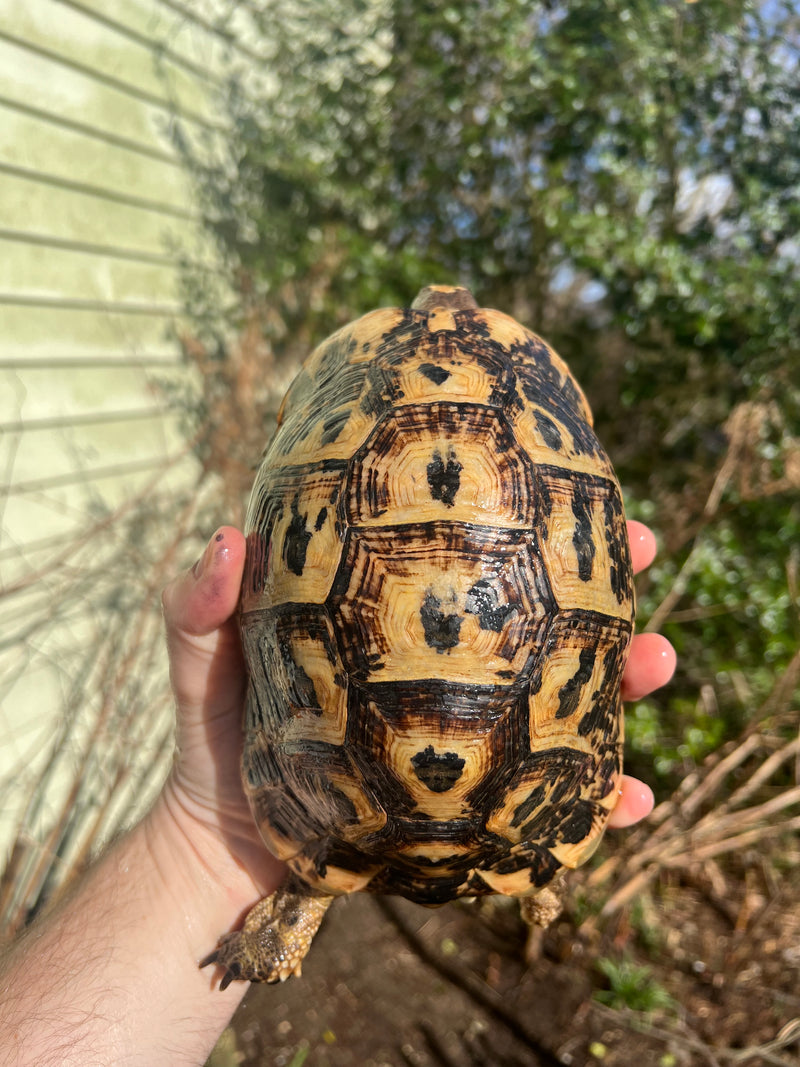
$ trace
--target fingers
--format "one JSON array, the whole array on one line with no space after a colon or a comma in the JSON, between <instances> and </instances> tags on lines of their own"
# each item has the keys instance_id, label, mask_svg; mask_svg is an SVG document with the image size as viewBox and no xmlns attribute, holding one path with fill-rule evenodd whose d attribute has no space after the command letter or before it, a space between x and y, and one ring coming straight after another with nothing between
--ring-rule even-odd
<instances>
[{"instance_id":1,"label":"fingers","mask_svg":"<svg viewBox=\"0 0 800 1067\"><path fill-rule=\"evenodd\" d=\"M622 683L622 696L625 701L641 699L670 680L674 674L676 663L676 654L668 640L659 634L643 633L633 637L629 656ZM627 524L634 572L638 572L650 564L655 556L656 548L655 536L646 525L631 519Z\"/></svg>"},{"instance_id":2,"label":"fingers","mask_svg":"<svg viewBox=\"0 0 800 1067\"><path fill-rule=\"evenodd\" d=\"M174 579L164 591L162 600L168 632L181 631L187 634L199 636L208 634L220 627L233 615L237 606L245 556L245 540L241 532L233 527L226 526L219 529L211 538L203 554L191 569Z\"/></svg>"},{"instance_id":3,"label":"fingers","mask_svg":"<svg viewBox=\"0 0 800 1067\"><path fill-rule=\"evenodd\" d=\"M621 775L618 787L618 801L608 820L608 827L618 829L628 827L638 822L651 813L654 803L653 793L648 785L641 781L628 775Z\"/></svg>"},{"instance_id":4,"label":"fingers","mask_svg":"<svg viewBox=\"0 0 800 1067\"><path fill-rule=\"evenodd\" d=\"M629 655L622 681L621 692L623 701L639 700L672 679L676 664L676 653L668 640L659 634L644 633L633 636ZM619 781L617 803L608 820L608 826L617 829L632 826L651 813L654 803L653 792L647 784L629 775L622 775ZM639 521L631 520L627 522L633 572L637 573L651 564L656 554L656 539L651 530Z\"/></svg>"},{"instance_id":5,"label":"fingers","mask_svg":"<svg viewBox=\"0 0 800 1067\"><path fill-rule=\"evenodd\" d=\"M221 527L211 538L203 555L193 568L176 578L164 591L163 601L176 695L192 703L218 687L212 678L210 657L216 658L226 645L239 645L235 626L229 623L237 607L245 557L245 538L234 527ZM634 636L622 684L622 696L625 701L640 699L670 680L675 669L676 655L670 643L660 635L647 633ZM653 794L648 785L624 774L619 783L619 798L607 824L613 828L628 827L645 817L653 808ZM655 537L644 524L632 520L628 524L633 569L638 572L651 563L656 549ZM223 656L229 669L221 672L232 686L234 676L242 676L241 660L232 649Z\"/></svg>"},{"instance_id":6,"label":"fingers","mask_svg":"<svg viewBox=\"0 0 800 1067\"><path fill-rule=\"evenodd\" d=\"M674 673L676 665L676 654L670 642L660 634L650 633L643 633L633 636L629 657L624 672L621 689L623 701L638 700L670 681Z\"/></svg>"},{"instance_id":7,"label":"fingers","mask_svg":"<svg viewBox=\"0 0 800 1067\"><path fill-rule=\"evenodd\" d=\"M629 520L627 524L633 570L635 574L650 565L655 557L657 548L655 536L651 530L644 524L635 520Z\"/></svg>"}]
</instances>

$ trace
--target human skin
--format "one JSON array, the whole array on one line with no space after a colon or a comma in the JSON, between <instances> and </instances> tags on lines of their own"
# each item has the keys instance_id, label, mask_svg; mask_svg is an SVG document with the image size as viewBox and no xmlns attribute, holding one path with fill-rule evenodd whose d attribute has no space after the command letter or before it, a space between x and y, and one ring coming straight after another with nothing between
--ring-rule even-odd
<instances>
[{"instance_id":1,"label":"human skin","mask_svg":"<svg viewBox=\"0 0 800 1067\"><path fill-rule=\"evenodd\" d=\"M285 867L265 850L256 830L239 781L240 727L246 679L235 617L245 553L244 535L232 527L222 527L212 538L199 563L169 584L163 596L171 679L177 707L177 748L172 772L150 813L131 831L117 842L48 914L37 920L0 963L0 1064L4 1067L144 1067L202 1065L247 989L247 983L234 982L222 993L211 970L201 971L197 963L259 898L274 891L285 876ZM636 701L669 680L676 662L670 643L656 634L634 636L623 684L623 698ZM618 828L632 825L650 812L654 798L645 784L623 775L609 825ZM629 522L634 571L644 569L655 556L655 539L646 526Z\"/></svg>"}]
</instances>

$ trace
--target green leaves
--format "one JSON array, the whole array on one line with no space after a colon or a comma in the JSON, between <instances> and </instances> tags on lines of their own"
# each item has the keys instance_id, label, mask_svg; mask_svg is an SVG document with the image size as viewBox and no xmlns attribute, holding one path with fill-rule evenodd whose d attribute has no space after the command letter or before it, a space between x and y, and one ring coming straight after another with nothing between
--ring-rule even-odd
<instances>
[{"instance_id":1,"label":"green leaves","mask_svg":"<svg viewBox=\"0 0 800 1067\"><path fill-rule=\"evenodd\" d=\"M597 968L608 982L609 989L595 992L594 997L599 1001L617 1009L627 1009L648 1014L676 1008L675 1002L666 989L658 983L649 967L637 964L627 956L617 959L602 957L597 960Z\"/></svg>"},{"instance_id":2,"label":"green leaves","mask_svg":"<svg viewBox=\"0 0 800 1067\"><path fill-rule=\"evenodd\" d=\"M796 145L800 98L798 17L793 3L749 0L581 0L565 5L525 0L466 0L458 5L424 0L276 0L266 8L239 4L229 29L266 58L262 67L232 58L228 91L220 103L229 132L219 143L180 141L239 303L219 311L228 326L258 317L280 368L338 325L376 305L408 302L430 280L469 284L480 302L506 309L554 341L588 391L599 429L631 497L649 504L670 556L682 561L701 526L710 546L674 607L682 624L669 632L681 646L683 672L672 689L685 707L697 705L698 685L717 687L722 716L733 730L743 710L725 680L732 660L757 680L784 662L797 635L797 604L787 593L785 555L775 531L799 532L787 464L800 430L797 363L800 340L797 293L800 220L800 158ZM712 516L706 506L720 469L731 458L730 414L753 404L774 405L783 428L773 472L753 460L756 482L743 493L729 480ZM658 697L650 725L683 746L688 717ZM642 597L665 598L673 575L665 568ZM210 311L198 283L189 288L206 330ZM702 726L712 744L721 732Z\"/></svg>"}]
</instances>

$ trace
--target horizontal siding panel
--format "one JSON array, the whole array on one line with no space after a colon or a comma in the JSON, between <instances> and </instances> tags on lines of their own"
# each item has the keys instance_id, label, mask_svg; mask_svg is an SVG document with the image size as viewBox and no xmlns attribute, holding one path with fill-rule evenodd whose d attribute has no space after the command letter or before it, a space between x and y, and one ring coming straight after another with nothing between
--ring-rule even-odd
<instances>
[{"instance_id":1,"label":"horizontal siding panel","mask_svg":"<svg viewBox=\"0 0 800 1067\"><path fill-rule=\"evenodd\" d=\"M0 640L8 654L11 634L5 623L22 620L20 625L43 635L56 617L67 613L76 617L109 607L106 595L96 598L85 593L118 587L119 577L107 561L123 556L126 568L133 568L139 578L147 578L149 566L155 566L165 537L152 538L139 523L143 510L176 518L196 503L196 485L199 469L194 457L183 455L137 476L113 477L118 494L114 507L98 500L90 483L68 494L62 489L52 489L30 498L26 503L37 520L37 535L16 539L9 533L0 548L3 582L0 599ZM189 542L174 567L188 567L197 553ZM38 613L28 609L36 597L41 597ZM7 505L14 510L21 498L10 497ZM132 528L140 531L141 536L130 537ZM0 671L0 693L4 675ZM167 541L174 531L167 530ZM25 655L25 648L16 652Z\"/></svg>"},{"instance_id":2,"label":"horizontal siding panel","mask_svg":"<svg viewBox=\"0 0 800 1067\"><path fill-rule=\"evenodd\" d=\"M99 499L93 485L51 489L34 495L9 497L5 504L7 531L0 548L3 588L0 598L0 611L16 610L12 603L18 594L15 589L20 580L34 576L37 587L41 578L51 587L53 576L67 568L73 576L96 562L109 547L119 552L119 522L143 506L176 515L190 494L199 474L198 464L193 457L183 455L171 463L134 474L113 476L121 499L115 507ZM29 616L28 622L34 630L45 631L50 617ZM134 547L146 557L149 550L145 543Z\"/></svg>"},{"instance_id":3,"label":"horizontal siding panel","mask_svg":"<svg viewBox=\"0 0 800 1067\"><path fill-rule=\"evenodd\" d=\"M246 4L221 6L218 0L157 0L158 9L166 9L179 18L173 31L173 39L177 47L189 43L189 49L196 48L204 49L208 44L215 45L220 50L213 53L229 60L240 59L249 69L269 66L269 59L265 56L258 40L247 42L248 34L252 36L253 31Z\"/></svg>"},{"instance_id":4,"label":"horizontal siding panel","mask_svg":"<svg viewBox=\"0 0 800 1067\"><path fill-rule=\"evenodd\" d=\"M179 429L177 413L151 415L132 424L130 420L117 420L82 423L77 420L69 426L54 426L20 434L13 458L14 480L8 491L12 495L37 491L27 486L52 481L67 484L71 473L77 485L84 482L91 471L134 463L139 461L157 463L181 451L184 441Z\"/></svg>"},{"instance_id":5,"label":"horizontal siding panel","mask_svg":"<svg viewBox=\"0 0 800 1067\"><path fill-rule=\"evenodd\" d=\"M83 13L86 18L95 21L112 35L152 52L157 49L160 62L169 68L170 72L180 71L206 85L217 84L213 71L218 68L221 55L220 40L216 35L207 33L197 22L184 22L184 26L191 31L191 35L181 34L174 14L162 4L136 0L117 0L112 10L107 2L96 0L56 0L64 6Z\"/></svg>"},{"instance_id":6,"label":"horizontal siding panel","mask_svg":"<svg viewBox=\"0 0 800 1067\"><path fill-rule=\"evenodd\" d=\"M173 211L186 212L186 177L180 168L110 144L103 145L100 152L87 150L87 138L84 134L42 123L39 119L4 108L0 111L0 158L5 163L29 170L56 175L66 180L130 197L135 189L136 198L162 204Z\"/></svg>"},{"instance_id":7,"label":"horizontal siding panel","mask_svg":"<svg viewBox=\"0 0 800 1067\"><path fill-rule=\"evenodd\" d=\"M89 368L112 368L123 369L134 366L165 373L171 376L175 371L182 372L182 361L173 348L162 351L154 349L148 351L86 352L77 354L73 353L32 353L28 351L20 355L11 356L0 352L0 370L12 370L16 372L22 370L43 369L50 373L54 370L81 370Z\"/></svg>"},{"instance_id":8,"label":"horizontal siding panel","mask_svg":"<svg viewBox=\"0 0 800 1067\"><path fill-rule=\"evenodd\" d=\"M142 265L155 266L170 270L178 270L183 264L199 271L204 270L210 275L219 270L214 263L207 259L203 260L203 252L198 248L192 255L188 248L173 248L165 251L145 249L132 242L124 245L90 242L77 237L60 237L52 232L48 232L0 227L0 241L23 247L9 251L7 258L16 254L19 259L30 249L42 249L49 259L53 253L67 252Z\"/></svg>"},{"instance_id":9,"label":"horizontal siding panel","mask_svg":"<svg viewBox=\"0 0 800 1067\"><path fill-rule=\"evenodd\" d=\"M215 522L215 489L206 482L199 502L200 469L181 412L171 405L163 382L184 390L192 381L176 338L184 326L177 248L194 262L215 263L212 245L200 232L198 207L167 132L174 108L192 136L222 127L212 104L215 66L227 45L213 27L214 5L154 0L26 0L0 9L0 449L3 476L0 542L0 855L14 839L20 807L61 725L80 707L59 772L48 784L38 819L24 826L23 838L32 844L67 794L77 766L82 772L75 808L91 807L101 800L109 762L85 762L83 747L96 710L112 692L115 716L126 706L138 712L125 727L126 755L141 748L145 763L129 765L129 796L119 790L106 829L150 801L159 776L147 772L169 762L171 718L158 592L173 570L189 564L201 548L200 526ZM136 669L117 692L115 676L102 670L107 659L136 654ZM113 729L102 744L115 745Z\"/></svg>"},{"instance_id":10,"label":"horizontal siding panel","mask_svg":"<svg viewBox=\"0 0 800 1067\"><path fill-rule=\"evenodd\" d=\"M57 662L63 667L62 656L65 645L74 650L76 642L69 631L73 625L78 634L96 609L80 595L87 583L81 580L77 567L66 566L60 573L56 570L42 576L34 572L20 573L15 579L10 593L4 596L0 602L0 647L8 648L12 644L19 645L26 639L30 640L36 631L31 621L43 618L58 622L50 646ZM98 559L98 566L107 565L114 553L108 551ZM20 649L19 656L27 656L27 649ZM13 657L9 657L9 664L13 669Z\"/></svg>"},{"instance_id":11,"label":"horizontal siding panel","mask_svg":"<svg viewBox=\"0 0 800 1067\"><path fill-rule=\"evenodd\" d=\"M196 231L188 223L134 204L101 201L88 190L61 187L55 183L40 180L34 170L29 175L7 174L0 176L0 228L49 232L63 239L72 238L88 242L129 245L135 242L136 246L156 252L164 252L169 241L196 240ZM186 214L191 212L187 193Z\"/></svg>"},{"instance_id":12,"label":"horizontal siding panel","mask_svg":"<svg viewBox=\"0 0 800 1067\"><path fill-rule=\"evenodd\" d=\"M176 317L180 312L180 305L175 302L169 304L138 300L117 300L94 297L85 298L50 292L31 293L20 290L15 292L0 292L0 307L26 307L38 311L44 309L71 311L87 311L92 312L169 318Z\"/></svg>"},{"instance_id":13,"label":"horizontal siding panel","mask_svg":"<svg viewBox=\"0 0 800 1067\"><path fill-rule=\"evenodd\" d=\"M174 167L181 167L181 161L175 151L129 136L122 132L105 128L86 121L83 117L77 118L65 114L63 109L55 111L48 107L38 106L29 100L14 96L8 96L0 92L0 106L13 114L22 115L37 122L76 134L91 141L113 146Z\"/></svg>"},{"instance_id":14,"label":"horizontal siding panel","mask_svg":"<svg viewBox=\"0 0 800 1067\"><path fill-rule=\"evenodd\" d=\"M82 415L74 412L62 413L38 418L27 416L0 422L0 434L31 434L69 430L77 426L101 426L109 424L141 424L173 414L165 405L150 407L131 407L126 410L112 409L94 409L87 414Z\"/></svg>"},{"instance_id":15,"label":"horizontal siding panel","mask_svg":"<svg viewBox=\"0 0 800 1067\"><path fill-rule=\"evenodd\" d=\"M89 417L108 418L118 413L167 407L167 400L158 382L170 380L166 368L160 372L134 365L115 367L73 367L61 370L51 364L46 366L20 367L12 371L0 369L0 425L9 433L8 424L21 422L29 432L37 432L38 421L48 419L81 420Z\"/></svg>"},{"instance_id":16,"label":"horizontal siding panel","mask_svg":"<svg viewBox=\"0 0 800 1067\"><path fill-rule=\"evenodd\" d=\"M139 47L112 31L101 22L91 18L55 0L39 0L16 7L13 20L3 19L0 26L9 35L44 53L53 53L52 64L96 73L98 80L104 79L120 86L117 92L124 93L129 86L151 96L168 112L175 106L202 121L214 122L206 101L208 94L198 90L198 79L177 68L169 69L169 85L154 62L157 38L152 49ZM107 11L117 8L114 4L105 6Z\"/></svg>"},{"instance_id":17,"label":"horizontal siding panel","mask_svg":"<svg viewBox=\"0 0 800 1067\"><path fill-rule=\"evenodd\" d=\"M171 318L96 312L97 311L66 311L44 308L32 313L30 308L5 306L0 309L3 334L11 339L4 346L4 355L10 358L28 352L33 355L40 353L45 354L71 353L78 349L100 353L118 350L135 352L158 348L171 336L175 323Z\"/></svg>"},{"instance_id":18,"label":"horizontal siding panel","mask_svg":"<svg viewBox=\"0 0 800 1067\"><path fill-rule=\"evenodd\" d=\"M10 178L69 192L79 196L90 197L102 204L118 205L167 217L193 222L199 221L199 217L181 206L161 197L148 196L134 190L135 186L129 191L122 191L105 184L95 184L56 170L51 171L24 166L5 160L0 160L0 173Z\"/></svg>"},{"instance_id":19,"label":"horizontal siding panel","mask_svg":"<svg viewBox=\"0 0 800 1067\"><path fill-rule=\"evenodd\" d=\"M164 512L170 512L170 503L176 507L199 472L196 461L182 453L171 455L160 452L148 457L140 457L115 464L100 464L77 471L67 472L59 485L45 467L41 467L36 478L27 483L15 483L18 491L7 498L4 509L4 542L24 546L27 540L36 537L62 536L66 545L73 539L81 539L99 518L127 508L141 496L139 503L145 504L164 493Z\"/></svg>"}]
</instances>

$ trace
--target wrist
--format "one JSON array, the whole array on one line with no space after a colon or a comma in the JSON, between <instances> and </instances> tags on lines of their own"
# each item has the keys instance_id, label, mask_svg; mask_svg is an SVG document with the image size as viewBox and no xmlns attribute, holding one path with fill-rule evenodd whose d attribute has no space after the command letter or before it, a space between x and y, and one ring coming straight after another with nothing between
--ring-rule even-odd
<instances>
[{"instance_id":1,"label":"wrist","mask_svg":"<svg viewBox=\"0 0 800 1067\"><path fill-rule=\"evenodd\" d=\"M234 923L240 911L250 905L260 895L254 880L226 846L221 834L186 810L185 800L169 780L153 808L143 821L144 837L152 865L167 893L175 898L188 921L193 915L198 923L206 916L213 922L221 912L228 916L222 922ZM221 928L213 936L220 936Z\"/></svg>"},{"instance_id":2,"label":"wrist","mask_svg":"<svg viewBox=\"0 0 800 1067\"><path fill-rule=\"evenodd\" d=\"M112 1063L125 1067L142 1067L167 1062L183 1067L203 1062L246 991L246 983L232 983L223 993L217 989L213 974L199 970L199 961L214 949L221 934L234 927L262 893L256 882L211 828L187 815L170 784L142 822L107 851L51 913L36 922L27 936L6 956L0 976L0 1026L6 1035L10 1059L3 1059L4 1042L0 1039L0 1062L20 1065Z\"/></svg>"},{"instance_id":3,"label":"wrist","mask_svg":"<svg viewBox=\"0 0 800 1067\"><path fill-rule=\"evenodd\" d=\"M199 959L212 949L220 935L235 926L243 913L262 897L274 891L283 879L285 871L282 865L270 855L257 837L251 816L248 811L218 815L207 810L182 789L175 777L171 775L144 824L145 839L152 863L168 893L172 896L184 917L190 948Z\"/></svg>"}]
</instances>

